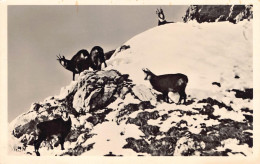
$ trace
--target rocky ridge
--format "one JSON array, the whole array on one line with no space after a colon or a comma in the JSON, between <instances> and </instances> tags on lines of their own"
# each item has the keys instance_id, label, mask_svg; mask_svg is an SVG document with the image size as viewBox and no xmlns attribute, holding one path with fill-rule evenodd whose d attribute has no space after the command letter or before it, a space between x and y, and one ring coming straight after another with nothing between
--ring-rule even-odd
<instances>
[{"instance_id":1,"label":"rocky ridge","mask_svg":"<svg viewBox=\"0 0 260 164\"><path fill-rule=\"evenodd\" d=\"M186 22L194 20L198 22L198 23L207 22L217 22L228 21L233 23L237 23L245 19L249 20L253 19L253 6L251 5L192 5L187 9L186 13L183 18L183 21Z\"/></svg>"}]
</instances>

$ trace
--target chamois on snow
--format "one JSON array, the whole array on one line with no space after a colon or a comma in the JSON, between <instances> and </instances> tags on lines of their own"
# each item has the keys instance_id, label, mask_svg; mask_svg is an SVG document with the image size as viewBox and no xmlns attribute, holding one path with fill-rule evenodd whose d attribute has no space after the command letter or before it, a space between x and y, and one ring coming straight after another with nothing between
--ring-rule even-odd
<instances>
[{"instance_id":1,"label":"chamois on snow","mask_svg":"<svg viewBox=\"0 0 260 164\"><path fill-rule=\"evenodd\" d=\"M186 75L178 73L179 74L169 74L161 75L157 76L150 71L148 68L144 69L143 70L146 75L145 80L149 80L153 88L157 91L162 93L163 95L164 100L167 102L169 102L169 100L168 93L171 92L175 93L179 93L180 97L179 102L177 103L181 103L181 100L184 99L184 105L186 102L186 97L185 89L188 82L188 78Z\"/></svg>"},{"instance_id":2,"label":"chamois on snow","mask_svg":"<svg viewBox=\"0 0 260 164\"><path fill-rule=\"evenodd\" d=\"M89 52L87 50L83 49L79 51L72 57L72 59L71 60L67 60L64 56L62 58L60 55L58 56L57 57L60 64L66 69L72 72L73 72L73 80L75 80L75 74L78 74L85 70L88 70L91 66L92 64Z\"/></svg>"},{"instance_id":3,"label":"chamois on snow","mask_svg":"<svg viewBox=\"0 0 260 164\"><path fill-rule=\"evenodd\" d=\"M165 16L162 9L160 8L161 9L157 9L156 13L158 17L158 26L170 23L174 23L175 22L170 22L166 21Z\"/></svg>"},{"instance_id":4,"label":"chamois on snow","mask_svg":"<svg viewBox=\"0 0 260 164\"><path fill-rule=\"evenodd\" d=\"M48 121L42 122L37 124L37 128L36 131L38 139L34 141L34 146L36 155L40 157L39 148L42 142L43 141L52 136L55 135L57 136L60 142L61 148L61 150L64 150L64 144L66 136L68 135L71 129L71 123L72 125L71 119L68 114L68 112L65 112L63 108L62 108L61 112L62 116L59 118Z\"/></svg>"}]
</instances>

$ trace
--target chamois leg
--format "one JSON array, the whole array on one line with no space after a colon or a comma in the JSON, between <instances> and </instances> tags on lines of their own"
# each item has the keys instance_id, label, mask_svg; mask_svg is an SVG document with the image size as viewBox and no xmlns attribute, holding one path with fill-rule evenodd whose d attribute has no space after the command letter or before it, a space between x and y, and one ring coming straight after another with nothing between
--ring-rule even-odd
<instances>
[{"instance_id":1,"label":"chamois leg","mask_svg":"<svg viewBox=\"0 0 260 164\"><path fill-rule=\"evenodd\" d=\"M34 146L36 155L39 156L40 156L39 149L40 146L43 140L47 139L46 138L45 136L39 135L37 140L34 141Z\"/></svg>"},{"instance_id":2,"label":"chamois leg","mask_svg":"<svg viewBox=\"0 0 260 164\"><path fill-rule=\"evenodd\" d=\"M97 65L97 70L101 70L101 66L103 65L99 65L98 67Z\"/></svg>"},{"instance_id":3,"label":"chamois leg","mask_svg":"<svg viewBox=\"0 0 260 164\"><path fill-rule=\"evenodd\" d=\"M184 93L183 97L184 101L184 104L186 104L186 100L187 96L185 92Z\"/></svg>"},{"instance_id":4,"label":"chamois leg","mask_svg":"<svg viewBox=\"0 0 260 164\"><path fill-rule=\"evenodd\" d=\"M107 65L104 59L104 64L106 68L107 66Z\"/></svg>"},{"instance_id":5,"label":"chamois leg","mask_svg":"<svg viewBox=\"0 0 260 164\"><path fill-rule=\"evenodd\" d=\"M64 146L65 138L61 136L62 137L59 137L60 144L61 146L61 150L64 150Z\"/></svg>"},{"instance_id":6,"label":"chamois leg","mask_svg":"<svg viewBox=\"0 0 260 164\"><path fill-rule=\"evenodd\" d=\"M180 105L183 98L183 96L181 92L180 94L179 100L177 104L178 105Z\"/></svg>"},{"instance_id":7,"label":"chamois leg","mask_svg":"<svg viewBox=\"0 0 260 164\"><path fill-rule=\"evenodd\" d=\"M73 82L75 79L75 73L73 71Z\"/></svg>"},{"instance_id":8,"label":"chamois leg","mask_svg":"<svg viewBox=\"0 0 260 164\"><path fill-rule=\"evenodd\" d=\"M163 100L168 103L169 103L168 93L167 95L167 93L163 93Z\"/></svg>"},{"instance_id":9,"label":"chamois leg","mask_svg":"<svg viewBox=\"0 0 260 164\"><path fill-rule=\"evenodd\" d=\"M182 104L181 103L182 98L184 100L184 104L186 104L186 96L187 98L185 91L184 91L180 93L180 98L178 104Z\"/></svg>"}]
</instances>

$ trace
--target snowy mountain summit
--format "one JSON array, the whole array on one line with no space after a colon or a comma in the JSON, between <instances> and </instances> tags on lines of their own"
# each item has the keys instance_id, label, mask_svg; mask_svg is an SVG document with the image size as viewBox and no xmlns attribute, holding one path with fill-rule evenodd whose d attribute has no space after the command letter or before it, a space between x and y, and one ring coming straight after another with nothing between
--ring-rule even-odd
<instances>
[{"instance_id":1,"label":"snowy mountain summit","mask_svg":"<svg viewBox=\"0 0 260 164\"><path fill-rule=\"evenodd\" d=\"M35 155L33 146L36 136L36 124L45 121L60 117L60 106L65 105L72 122L71 132L67 136L64 146L65 150L61 150L56 137L50 138L42 143L39 151L42 156L49 155L57 155L61 156L72 155L127 156L177 156L181 155L220 156L240 155L244 156L253 155L253 109L252 22L246 20L235 24L229 22L201 23L193 22L168 24L150 29L134 37L125 43L127 49L117 49L111 58L107 61L108 67L101 71L83 71L77 79L62 89L59 95L46 98L43 102L33 103L29 110L12 121L9 126L10 144L10 154L17 154ZM148 68L156 75L180 73L187 75L189 79L186 90L187 96L186 104L167 103L163 101L161 93L154 90L149 82L144 80L143 68Z\"/></svg>"}]
</instances>

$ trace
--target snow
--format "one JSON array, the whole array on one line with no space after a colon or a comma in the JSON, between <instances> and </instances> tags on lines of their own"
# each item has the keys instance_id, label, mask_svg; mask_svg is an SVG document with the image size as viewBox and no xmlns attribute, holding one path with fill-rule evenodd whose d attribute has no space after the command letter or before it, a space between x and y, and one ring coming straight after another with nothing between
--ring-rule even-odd
<instances>
[{"instance_id":1,"label":"snow","mask_svg":"<svg viewBox=\"0 0 260 164\"><path fill-rule=\"evenodd\" d=\"M218 106L214 106L215 109L213 114L217 116L220 116L220 119L230 119L240 122L242 122L245 118L241 112L237 111L238 112L234 111L229 111L224 108L219 108Z\"/></svg>"},{"instance_id":2,"label":"snow","mask_svg":"<svg viewBox=\"0 0 260 164\"><path fill-rule=\"evenodd\" d=\"M93 145L93 149L82 154L83 155L95 155L102 156L111 152L114 154L119 155L129 156L134 155L136 156L136 152L130 149L123 149L123 147L126 143L126 138L130 137L139 138L144 135L138 128L137 126L131 124L123 125L117 125L116 122L105 122L101 124L99 124L90 132L93 134L97 134L92 137L92 138L88 139L84 145L89 145L87 144L96 143ZM121 132L125 133L123 134L125 135L121 135Z\"/></svg>"},{"instance_id":3,"label":"snow","mask_svg":"<svg viewBox=\"0 0 260 164\"><path fill-rule=\"evenodd\" d=\"M229 149L236 152L236 150L239 154L241 152L243 153L247 156L249 156L253 154L253 153L252 149L248 147L249 146L245 144L241 145L240 145L238 140L236 139L227 139L221 142L221 147L218 147L217 150L222 151L220 150L224 151L225 149ZM228 155L232 155L230 152Z\"/></svg>"},{"instance_id":4,"label":"snow","mask_svg":"<svg viewBox=\"0 0 260 164\"><path fill-rule=\"evenodd\" d=\"M76 87L77 83L77 81L71 81L71 82L68 86L61 88L60 94L57 96L56 97L60 99L64 99L68 94L69 93Z\"/></svg>"},{"instance_id":5,"label":"snow","mask_svg":"<svg viewBox=\"0 0 260 164\"><path fill-rule=\"evenodd\" d=\"M148 81L144 81L144 74L141 68L148 68L157 75L172 73L183 73L187 75L189 79L186 92L194 97L201 98L209 97L218 93L220 89L216 86L212 86L212 82L221 82L221 90L232 88L242 89L247 88L252 88L252 65L252 22L242 21L237 24L233 24L228 22L208 23L199 24L195 22L183 23L180 22L156 27L142 33L127 41L124 45L130 45L130 49L117 53L115 53L107 63L108 67L104 69L116 69L123 73L130 74L130 78L137 84L142 84L151 87ZM239 80L233 78L238 74L241 76Z\"/></svg>"}]
</instances>

